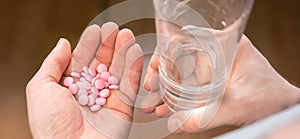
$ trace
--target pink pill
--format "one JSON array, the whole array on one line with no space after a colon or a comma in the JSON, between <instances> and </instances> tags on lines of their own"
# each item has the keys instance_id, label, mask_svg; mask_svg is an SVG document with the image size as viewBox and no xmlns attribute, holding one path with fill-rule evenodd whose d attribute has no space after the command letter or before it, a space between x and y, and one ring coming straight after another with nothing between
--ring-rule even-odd
<instances>
[{"instance_id":1,"label":"pink pill","mask_svg":"<svg viewBox=\"0 0 300 139\"><path fill-rule=\"evenodd\" d=\"M85 90L86 91L90 89L91 88L87 88L89 87L87 86L82 83L78 84L77 84L80 90Z\"/></svg>"},{"instance_id":2,"label":"pink pill","mask_svg":"<svg viewBox=\"0 0 300 139\"><path fill-rule=\"evenodd\" d=\"M106 98L110 95L110 91L108 89L104 89L100 91L100 97L105 98Z\"/></svg>"},{"instance_id":3,"label":"pink pill","mask_svg":"<svg viewBox=\"0 0 300 139\"><path fill-rule=\"evenodd\" d=\"M84 77L82 77L81 76L80 81L86 81L88 80Z\"/></svg>"},{"instance_id":4,"label":"pink pill","mask_svg":"<svg viewBox=\"0 0 300 139\"><path fill-rule=\"evenodd\" d=\"M111 85L117 85L118 83L118 79L114 76L110 76L108 79L108 83Z\"/></svg>"},{"instance_id":5,"label":"pink pill","mask_svg":"<svg viewBox=\"0 0 300 139\"><path fill-rule=\"evenodd\" d=\"M82 88L88 90L92 87L90 82L86 81L82 81Z\"/></svg>"},{"instance_id":6,"label":"pink pill","mask_svg":"<svg viewBox=\"0 0 300 139\"><path fill-rule=\"evenodd\" d=\"M68 86L67 87L71 85L72 83L73 85L73 81L74 81L72 77L66 77L63 82L64 86Z\"/></svg>"},{"instance_id":7,"label":"pink pill","mask_svg":"<svg viewBox=\"0 0 300 139\"><path fill-rule=\"evenodd\" d=\"M89 67L85 66L81 69L83 69L83 72L88 74L89 72L88 73L88 68Z\"/></svg>"},{"instance_id":8,"label":"pink pill","mask_svg":"<svg viewBox=\"0 0 300 139\"><path fill-rule=\"evenodd\" d=\"M118 85L110 85L109 88L110 89L116 90L120 88L119 87Z\"/></svg>"},{"instance_id":9,"label":"pink pill","mask_svg":"<svg viewBox=\"0 0 300 139\"><path fill-rule=\"evenodd\" d=\"M81 74L87 81L91 82L93 77L90 75L86 73L82 72Z\"/></svg>"},{"instance_id":10,"label":"pink pill","mask_svg":"<svg viewBox=\"0 0 300 139\"><path fill-rule=\"evenodd\" d=\"M105 105L106 103L106 99L104 98L98 98L95 100L97 105Z\"/></svg>"},{"instance_id":11,"label":"pink pill","mask_svg":"<svg viewBox=\"0 0 300 139\"><path fill-rule=\"evenodd\" d=\"M83 95L88 95L88 92L85 90L79 90L77 94L77 96L81 97L79 96Z\"/></svg>"},{"instance_id":12,"label":"pink pill","mask_svg":"<svg viewBox=\"0 0 300 139\"><path fill-rule=\"evenodd\" d=\"M81 95L80 97L79 95L78 101L80 105L87 105L89 103L89 99L87 95Z\"/></svg>"},{"instance_id":13,"label":"pink pill","mask_svg":"<svg viewBox=\"0 0 300 139\"><path fill-rule=\"evenodd\" d=\"M98 97L98 95L94 94L91 94L91 96L93 96L96 100Z\"/></svg>"},{"instance_id":14,"label":"pink pill","mask_svg":"<svg viewBox=\"0 0 300 139\"><path fill-rule=\"evenodd\" d=\"M99 73L103 73L101 72L107 71L107 66L104 64L99 64L97 67L98 74Z\"/></svg>"},{"instance_id":15,"label":"pink pill","mask_svg":"<svg viewBox=\"0 0 300 139\"><path fill-rule=\"evenodd\" d=\"M107 81L110 76L110 73L106 71L105 71L103 72L102 72L100 77L102 78L100 79L104 79L102 80Z\"/></svg>"},{"instance_id":16,"label":"pink pill","mask_svg":"<svg viewBox=\"0 0 300 139\"><path fill-rule=\"evenodd\" d=\"M82 88L80 87L82 83L79 81L75 83L79 89Z\"/></svg>"},{"instance_id":17,"label":"pink pill","mask_svg":"<svg viewBox=\"0 0 300 139\"><path fill-rule=\"evenodd\" d=\"M85 88L82 82L77 82L76 85L78 86L79 90L88 90L86 87Z\"/></svg>"},{"instance_id":18,"label":"pink pill","mask_svg":"<svg viewBox=\"0 0 300 139\"><path fill-rule=\"evenodd\" d=\"M103 89L105 86L105 84L103 80L101 79L97 79L95 82L95 87L98 89Z\"/></svg>"},{"instance_id":19,"label":"pink pill","mask_svg":"<svg viewBox=\"0 0 300 139\"><path fill-rule=\"evenodd\" d=\"M92 76L87 76L85 77L87 81L91 82L93 78Z\"/></svg>"},{"instance_id":20,"label":"pink pill","mask_svg":"<svg viewBox=\"0 0 300 139\"><path fill-rule=\"evenodd\" d=\"M74 78L80 78L81 76L79 73L75 72L71 72L71 76Z\"/></svg>"},{"instance_id":21,"label":"pink pill","mask_svg":"<svg viewBox=\"0 0 300 139\"><path fill-rule=\"evenodd\" d=\"M91 106L95 104L95 99L93 95L89 95L88 98L89 99L88 106Z\"/></svg>"},{"instance_id":22,"label":"pink pill","mask_svg":"<svg viewBox=\"0 0 300 139\"><path fill-rule=\"evenodd\" d=\"M92 86L96 85L95 84L95 82L97 79L98 78L94 77L91 82Z\"/></svg>"},{"instance_id":23,"label":"pink pill","mask_svg":"<svg viewBox=\"0 0 300 139\"><path fill-rule=\"evenodd\" d=\"M92 87L91 90L92 94L99 95L99 93L98 89L95 88L97 87Z\"/></svg>"},{"instance_id":24,"label":"pink pill","mask_svg":"<svg viewBox=\"0 0 300 139\"><path fill-rule=\"evenodd\" d=\"M94 105L90 107L90 110L94 112L99 111L101 108L102 107L98 105Z\"/></svg>"},{"instance_id":25,"label":"pink pill","mask_svg":"<svg viewBox=\"0 0 300 139\"><path fill-rule=\"evenodd\" d=\"M88 70L90 75L92 76L96 76L96 74L97 74L95 69L90 67L89 70Z\"/></svg>"},{"instance_id":26,"label":"pink pill","mask_svg":"<svg viewBox=\"0 0 300 139\"><path fill-rule=\"evenodd\" d=\"M77 94L77 93L79 89L77 85L75 84L71 84L69 87L70 92L73 94Z\"/></svg>"}]
</instances>

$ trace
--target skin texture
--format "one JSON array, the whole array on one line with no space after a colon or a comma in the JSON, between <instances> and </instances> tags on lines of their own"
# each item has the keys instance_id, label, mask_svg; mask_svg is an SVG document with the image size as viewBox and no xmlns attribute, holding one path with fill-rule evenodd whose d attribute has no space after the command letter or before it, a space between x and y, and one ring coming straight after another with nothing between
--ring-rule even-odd
<instances>
[{"instance_id":1,"label":"skin texture","mask_svg":"<svg viewBox=\"0 0 300 139\"><path fill-rule=\"evenodd\" d=\"M223 99L219 108L212 120L206 125L202 125L201 120L203 117L204 113L201 108L197 108L191 111L183 111L172 113L168 122L168 129L177 133L194 132L198 132L223 125L236 125L240 126L249 124L262 118L296 104L300 102L300 93L299 89L292 85L278 74L264 57L253 45L247 37L243 36L239 45L235 61L227 82ZM158 59L157 55L153 55L146 73L144 84L145 89L150 92L149 94L142 104L143 111L146 113L155 113L156 116L162 117L170 114L170 111L166 105L161 100L159 93L158 86L155 82L158 82Z\"/></svg>"},{"instance_id":2,"label":"skin texture","mask_svg":"<svg viewBox=\"0 0 300 139\"><path fill-rule=\"evenodd\" d=\"M70 43L65 39L61 39L56 46L44 61L40 69L27 85L26 90L27 105L30 128L34 138L123 138L127 138L130 129L133 113L133 105L135 101L136 94L138 91L143 63L142 51L139 45L135 44L135 38L132 32L127 29L119 30L116 24L109 22L100 27L96 25L92 25L86 28L81 37L75 49L72 54ZM97 112L91 112L87 107L83 107L78 104L68 89L59 84L63 76L69 76L72 71L81 72L83 66L88 66L95 67L101 63L106 64L109 68L110 73L118 78L120 82L120 89L111 92L111 96L107 99L107 103L104 108Z\"/></svg>"}]
</instances>

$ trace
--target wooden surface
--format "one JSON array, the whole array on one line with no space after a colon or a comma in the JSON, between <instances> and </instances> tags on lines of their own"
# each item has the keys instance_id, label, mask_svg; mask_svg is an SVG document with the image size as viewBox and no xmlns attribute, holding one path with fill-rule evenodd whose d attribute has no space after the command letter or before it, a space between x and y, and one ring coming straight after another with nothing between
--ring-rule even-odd
<instances>
[{"instance_id":1,"label":"wooden surface","mask_svg":"<svg viewBox=\"0 0 300 139\"><path fill-rule=\"evenodd\" d=\"M74 47L81 33L87 24L99 13L104 9L116 3L122 2L119 0L90 0L86 1L76 0L71 1L45 0L38 1L30 0L25 1L19 0L2 0L0 4L0 85L1 89L0 94L0 138L31 138L30 132L28 127L26 110L25 89L26 84L34 74L43 60L54 46L60 37L65 37L69 39ZM278 72L291 82L299 86L300 82L300 32L299 1L293 0L282 1L276 0L257 0L247 28L246 33L256 46L268 59ZM136 34L141 34L155 31L152 19L130 23L123 26L133 29ZM231 129L231 127L226 127L201 133L185 135L172 135L167 138L209 138Z\"/></svg>"}]
</instances>

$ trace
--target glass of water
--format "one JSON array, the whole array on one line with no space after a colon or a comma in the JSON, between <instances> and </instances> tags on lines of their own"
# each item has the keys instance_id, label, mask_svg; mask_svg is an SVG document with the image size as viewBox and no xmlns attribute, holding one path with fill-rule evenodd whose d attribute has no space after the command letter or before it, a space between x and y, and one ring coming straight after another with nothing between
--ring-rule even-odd
<instances>
[{"instance_id":1,"label":"glass of water","mask_svg":"<svg viewBox=\"0 0 300 139\"><path fill-rule=\"evenodd\" d=\"M171 110L175 111L184 110L188 110L199 107L204 107L221 101L224 93L224 87L235 57L238 44L245 28L254 0L153 0L155 9L156 26L157 34L157 53L159 57L160 89L161 95L163 100Z\"/></svg>"}]
</instances>

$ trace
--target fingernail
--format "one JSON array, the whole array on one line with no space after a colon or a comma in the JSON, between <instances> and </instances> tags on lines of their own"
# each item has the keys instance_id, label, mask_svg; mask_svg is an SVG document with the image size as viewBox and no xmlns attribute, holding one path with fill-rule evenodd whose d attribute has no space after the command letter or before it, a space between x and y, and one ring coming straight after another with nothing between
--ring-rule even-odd
<instances>
[{"instance_id":1,"label":"fingernail","mask_svg":"<svg viewBox=\"0 0 300 139\"><path fill-rule=\"evenodd\" d=\"M60 38L56 46L56 47L60 47L63 43L63 40L65 39L61 38Z\"/></svg>"},{"instance_id":2,"label":"fingernail","mask_svg":"<svg viewBox=\"0 0 300 139\"><path fill-rule=\"evenodd\" d=\"M170 118L168 124L168 128L170 132L180 133L183 132L181 128L182 124L181 120L178 118Z\"/></svg>"},{"instance_id":3,"label":"fingernail","mask_svg":"<svg viewBox=\"0 0 300 139\"><path fill-rule=\"evenodd\" d=\"M100 31L101 27L97 24L93 24L89 26L91 27L95 27L99 29Z\"/></svg>"}]
</instances>

